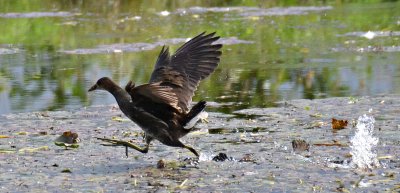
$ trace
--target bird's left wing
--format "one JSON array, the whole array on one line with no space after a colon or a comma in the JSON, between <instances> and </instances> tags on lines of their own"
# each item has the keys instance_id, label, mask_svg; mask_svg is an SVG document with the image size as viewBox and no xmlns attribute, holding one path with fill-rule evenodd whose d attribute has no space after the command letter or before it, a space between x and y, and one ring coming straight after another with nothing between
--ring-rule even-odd
<instances>
[{"instance_id":1,"label":"bird's left wing","mask_svg":"<svg viewBox=\"0 0 400 193\"><path fill-rule=\"evenodd\" d=\"M157 105L164 106L168 106L172 107L175 111L179 112L182 110L181 109L178 105L178 99L175 93L171 91L173 90L173 88L166 86L162 86L160 82L145 84L135 87L135 86L131 81L126 85L125 89L130 95L134 104L136 104L140 103L144 105L148 104L150 106Z\"/></svg>"},{"instance_id":2,"label":"bird's left wing","mask_svg":"<svg viewBox=\"0 0 400 193\"><path fill-rule=\"evenodd\" d=\"M200 81L209 76L215 69L217 67L220 60L222 44L218 44L214 43L219 39L219 36L214 36L216 32L207 34L203 32L183 45L170 57L168 48L163 47L160 53L150 79L150 83L159 82L161 81L163 85L172 87L178 98L178 105L184 112L188 111L189 105Z\"/></svg>"}]
</instances>

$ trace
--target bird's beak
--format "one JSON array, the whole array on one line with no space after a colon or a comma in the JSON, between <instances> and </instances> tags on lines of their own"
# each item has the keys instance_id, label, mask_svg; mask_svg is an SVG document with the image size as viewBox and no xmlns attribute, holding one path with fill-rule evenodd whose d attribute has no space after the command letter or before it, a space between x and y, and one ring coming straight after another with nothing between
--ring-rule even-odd
<instances>
[{"instance_id":1,"label":"bird's beak","mask_svg":"<svg viewBox=\"0 0 400 193\"><path fill-rule=\"evenodd\" d=\"M88 91L88 92L96 90L98 88L97 84L93 85Z\"/></svg>"}]
</instances>

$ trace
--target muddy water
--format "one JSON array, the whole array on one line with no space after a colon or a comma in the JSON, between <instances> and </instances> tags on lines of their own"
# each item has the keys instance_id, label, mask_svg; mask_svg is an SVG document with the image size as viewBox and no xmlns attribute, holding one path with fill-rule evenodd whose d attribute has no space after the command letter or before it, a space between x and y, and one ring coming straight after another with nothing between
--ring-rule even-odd
<instances>
[{"instance_id":1,"label":"muddy water","mask_svg":"<svg viewBox=\"0 0 400 193\"><path fill-rule=\"evenodd\" d=\"M104 147L93 137L115 137L119 139L132 140L133 143L143 144L141 130L123 116L116 106L95 106L73 111L49 111L29 113L12 114L1 116L0 147L0 192L26 191L39 192L45 187L48 192L61 191L81 192L94 191L160 191L164 192L179 191L252 191L257 192L274 191L278 192L287 191L309 192L318 191L398 191L400 161L398 157L400 151L397 132L399 124L398 114L400 95L353 98L334 98L314 100L296 100L280 102L276 108L259 108L243 109L230 114L209 112L209 122L197 124L199 130L188 135L182 140L201 152L200 160L193 159L193 155L186 150L164 146L158 142L153 143L148 154L142 154L133 150L129 150L129 158L125 157L125 150L121 147ZM354 124L358 116L366 113L374 116L376 120L374 136L381 140L376 149L381 166L372 170L363 170L351 168L342 163L350 162L350 139L355 133ZM54 140L63 132L69 130L77 132L81 140L79 148L68 150L54 145ZM303 139L311 145L309 151L294 152L290 143L295 139ZM344 130L332 131L331 118L348 120L348 125ZM225 153L229 159L221 162L212 161L213 157L220 153ZM157 161L164 159L165 168L157 169ZM210 106L222 106L227 104L210 102Z\"/></svg>"}]
</instances>

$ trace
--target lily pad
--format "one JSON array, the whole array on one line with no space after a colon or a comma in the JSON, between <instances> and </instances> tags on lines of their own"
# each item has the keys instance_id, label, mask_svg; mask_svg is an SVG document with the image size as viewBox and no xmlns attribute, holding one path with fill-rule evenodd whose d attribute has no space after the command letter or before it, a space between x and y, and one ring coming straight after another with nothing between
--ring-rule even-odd
<instances>
[{"instance_id":1,"label":"lily pad","mask_svg":"<svg viewBox=\"0 0 400 193\"><path fill-rule=\"evenodd\" d=\"M65 132L54 141L55 145L60 146L67 148L69 147L72 148L78 148L79 146L78 142L81 140L78 138L78 134L76 133L70 132L72 131L68 131L66 132Z\"/></svg>"}]
</instances>

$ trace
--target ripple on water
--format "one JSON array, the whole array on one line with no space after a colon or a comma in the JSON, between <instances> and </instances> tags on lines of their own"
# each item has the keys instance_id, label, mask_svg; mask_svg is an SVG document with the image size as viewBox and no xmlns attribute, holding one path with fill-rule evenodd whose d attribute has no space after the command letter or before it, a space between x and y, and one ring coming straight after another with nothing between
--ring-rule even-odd
<instances>
[{"instance_id":1,"label":"ripple on water","mask_svg":"<svg viewBox=\"0 0 400 193\"><path fill-rule=\"evenodd\" d=\"M75 15L74 13L66 12L29 12L25 13L0 13L0 17L3 18L31 18L48 17L70 17Z\"/></svg>"},{"instance_id":2,"label":"ripple on water","mask_svg":"<svg viewBox=\"0 0 400 193\"><path fill-rule=\"evenodd\" d=\"M13 54L15 54L20 52L20 50L16 48L0 48L0 55Z\"/></svg>"},{"instance_id":3,"label":"ripple on water","mask_svg":"<svg viewBox=\"0 0 400 193\"><path fill-rule=\"evenodd\" d=\"M310 12L314 12L330 10L333 8L330 6L320 6L322 7L314 6L303 6L283 7L265 8L251 7L247 7L243 6L241 7L207 7L209 8L203 7L194 7L179 9L174 13L179 14L201 14L209 12L213 12L228 13L228 12L239 13L240 16L245 17L251 17L268 16L281 15L279 16L286 15L302 15L307 14Z\"/></svg>"},{"instance_id":4,"label":"ripple on water","mask_svg":"<svg viewBox=\"0 0 400 193\"><path fill-rule=\"evenodd\" d=\"M81 48L70 50L60 50L59 52L67 54L78 54L82 55L87 54L100 54L111 53L134 52L139 52L147 50L152 50L160 46L169 45L173 45L186 42L190 39L184 38L173 38L171 39L167 39L151 43L145 43L141 42L135 43L123 43L103 45L99 45L93 48ZM217 41L216 44L232 45L235 44L250 44L254 43L253 41L241 40L236 37L229 37L227 38L222 38Z\"/></svg>"}]
</instances>

